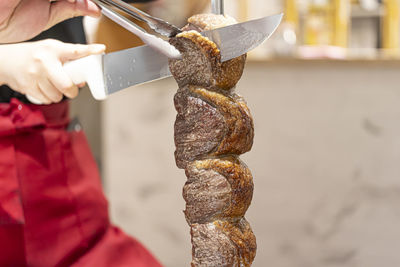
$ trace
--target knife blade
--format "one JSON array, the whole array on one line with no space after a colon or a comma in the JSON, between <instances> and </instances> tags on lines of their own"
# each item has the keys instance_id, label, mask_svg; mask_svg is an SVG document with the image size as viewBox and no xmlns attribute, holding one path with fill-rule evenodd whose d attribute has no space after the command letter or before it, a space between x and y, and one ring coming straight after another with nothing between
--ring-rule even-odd
<instances>
[{"instance_id":1,"label":"knife blade","mask_svg":"<svg viewBox=\"0 0 400 267\"><path fill-rule=\"evenodd\" d=\"M104 76L106 95L110 95L111 94L132 86L149 82L166 77L171 76L168 63L168 58L159 52L154 50L148 45L132 48L107 54L103 56L103 62Z\"/></svg>"},{"instance_id":2,"label":"knife blade","mask_svg":"<svg viewBox=\"0 0 400 267\"><path fill-rule=\"evenodd\" d=\"M94 98L98 100L103 100L109 95L130 87L171 76L168 64L168 58L163 54L147 45L101 55L94 55L80 59L64 64L64 68L75 84L86 82L88 85ZM278 14L242 23L232 25L200 33L207 37L217 44L221 53L221 61L223 62L246 53L259 45L271 36L281 22L283 14ZM40 104L32 98L29 98L32 103Z\"/></svg>"},{"instance_id":3,"label":"knife blade","mask_svg":"<svg viewBox=\"0 0 400 267\"><path fill-rule=\"evenodd\" d=\"M106 96L129 87L167 77L171 75L169 70L168 59L162 54L154 50L148 46L142 46L104 55L103 62L106 87ZM271 36L281 22L283 14L278 14L267 17L203 32L201 34L216 43L221 52L221 61L223 62L239 56L246 53L259 45Z\"/></svg>"},{"instance_id":4,"label":"knife blade","mask_svg":"<svg viewBox=\"0 0 400 267\"><path fill-rule=\"evenodd\" d=\"M271 36L277 28L282 20L283 14L278 14L269 16L259 19L257 19L220 28L213 30L202 32L201 34L207 37L215 43L221 51L221 61L223 62L235 58L248 52L257 47Z\"/></svg>"}]
</instances>

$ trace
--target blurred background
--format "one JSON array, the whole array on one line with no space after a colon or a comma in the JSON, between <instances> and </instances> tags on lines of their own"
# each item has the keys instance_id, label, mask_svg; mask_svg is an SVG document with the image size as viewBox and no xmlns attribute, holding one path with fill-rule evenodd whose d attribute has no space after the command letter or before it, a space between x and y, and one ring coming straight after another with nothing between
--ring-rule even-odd
<instances>
[{"instance_id":1,"label":"blurred background","mask_svg":"<svg viewBox=\"0 0 400 267\"><path fill-rule=\"evenodd\" d=\"M399 0L231 0L225 2L226 13L242 21L282 12L286 13L284 21L271 39L250 54L243 76L237 87L237 92L245 97L254 117L256 134L253 149L241 157L253 172L255 187L253 201L246 215L257 237L258 251L253 267L298 267L395 267L400 266L400 147L400 121ZM102 102L95 102L85 89L73 103L73 115L78 117L82 123L100 167L113 221L145 244L168 267L189 266L191 255L190 232L182 211L185 204L181 193L186 179L184 172L175 166L174 155L173 126L176 114L173 104L173 96L177 89L175 81L170 78L123 91ZM165 0L137 6L180 26L184 26L187 16L201 12L209 12L209 1ZM103 18L99 20L86 19L85 24L90 41L107 43L109 52L141 44L138 40L117 26Z\"/></svg>"}]
</instances>

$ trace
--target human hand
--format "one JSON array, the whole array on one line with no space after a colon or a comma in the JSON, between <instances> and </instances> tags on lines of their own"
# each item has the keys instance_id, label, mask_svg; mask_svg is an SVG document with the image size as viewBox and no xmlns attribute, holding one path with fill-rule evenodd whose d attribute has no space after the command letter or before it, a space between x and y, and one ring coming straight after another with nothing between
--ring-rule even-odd
<instances>
[{"instance_id":1,"label":"human hand","mask_svg":"<svg viewBox=\"0 0 400 267\"><path fill-rule=\"evenodd\" d=\"M73 17L82 16L93 16L95 17L100 15L100 8L94 3L89 0L60 0L56 1L52 0L8 0L6 1L0 1L0 43L11 43L24 41L32 38L47 29L62 21Z\"/></svg>"},{"instance_id":2,"label":"human hand","mask_svg":"<svg viewBox=\"0 0 400 267\"><path fill-rule=\"evenodd\" d=\"M23 94L31 96L38 100L44 104L56 103L62 100L63 95L72 98L76 97L78 93L78 87L72 81L63 68L63 64L69 61L90 55L103 53L106 46L98 44L88 45L69 44L54 40L49 39L43 41L13 44L0 45L0 80L0 84L7 84L14 90Z\"/></svg>"}]
</instances>

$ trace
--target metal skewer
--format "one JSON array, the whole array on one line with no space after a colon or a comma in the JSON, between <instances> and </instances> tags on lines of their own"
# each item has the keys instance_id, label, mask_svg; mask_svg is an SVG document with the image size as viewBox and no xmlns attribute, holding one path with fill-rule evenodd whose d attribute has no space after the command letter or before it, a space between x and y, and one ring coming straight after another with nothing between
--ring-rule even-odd
<instances>
[{"instance_id":1,"label":"metal skewer","mask_svg":"<svg viewBox=\"0 0 400 267\"><path fill-rule=\"evenodd\" d=\"M211 0L211 5L212 13L217 14L225 15L224 14L224 0Z\"/></svg>"}]
</instances>

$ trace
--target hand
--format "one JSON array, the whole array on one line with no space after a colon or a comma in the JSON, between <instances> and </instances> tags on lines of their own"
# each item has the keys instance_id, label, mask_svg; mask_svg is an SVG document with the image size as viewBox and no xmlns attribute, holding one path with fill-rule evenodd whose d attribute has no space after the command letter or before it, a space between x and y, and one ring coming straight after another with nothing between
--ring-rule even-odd
<instances>
[{"instance_id":1,"label":"hand","mask_svg":"<svg viewBox=\"0 0 400 267\"><path fill-rule=\"evenodd\" d=\"M45 30L66 19L78 16L100 16L100 8L94 3L89 0L61 0L57 1L49 0L0 0L0 43L11 43L24 41L32 38Z\"/></svg>"},{"instance_id":2,"label":"hand","mask_svg":"<svg viewBox=\"0 0 400 267\"><path fill-rule=\"evenodd\" d=\"M0 84L7 84L14 90L23 94L32 96L40 101L44 104L56 103L62 100L64 95L70 98L76 97L78 93L78 87L72 81L63 68L63 63L93 54L98 54L104 52L106 46L97 44L91 45L82 45L68 44L55 40L49 39L43 41L13 44L0 45Z\"/></svg>"}]
</instances>

